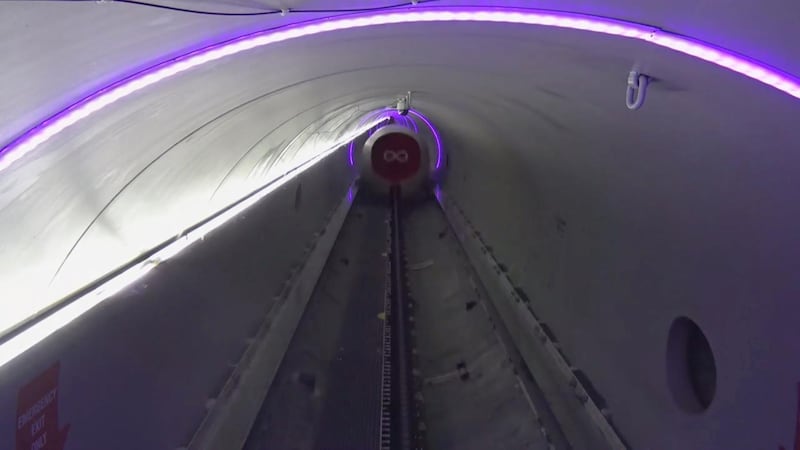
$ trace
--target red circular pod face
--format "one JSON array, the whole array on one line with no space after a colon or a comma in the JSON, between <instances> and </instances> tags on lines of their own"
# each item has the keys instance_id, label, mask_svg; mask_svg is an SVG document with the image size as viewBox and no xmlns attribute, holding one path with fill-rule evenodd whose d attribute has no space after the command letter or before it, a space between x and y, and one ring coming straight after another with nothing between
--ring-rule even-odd
<instances>
[{"instance_id":1,"label":"red circular pod face","mask_svg":"<svg viewBox=\"0 0 800 450\"><path fill-rule=\"evenodd\" d=\"M379 138L373 145L371 155L371 161L374 172L383 178L393 183L399 183L412 177L419 171L421 163L421 150L419 145L413 137L402 133L391 133Z\"/></svg>"}]
</instances>

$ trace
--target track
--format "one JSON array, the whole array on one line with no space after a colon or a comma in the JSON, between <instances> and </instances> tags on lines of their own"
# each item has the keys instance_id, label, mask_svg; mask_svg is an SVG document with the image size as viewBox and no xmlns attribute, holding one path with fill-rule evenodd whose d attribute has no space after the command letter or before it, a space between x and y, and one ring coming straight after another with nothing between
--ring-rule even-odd
<instances>
[{"instance_id":1,"label":"track","mask_svg":"<svg viewBox=\"0 0 800 450\"><path fill-rule=\"evenodd\" d=\"M244 449L296 449L301 450L374 449L389 450L498 448L543 450L553 448L540 432L541 426L526 399L526 390L512 357L492 321L493 317L475 290L474 280L455 239L448 232L443 214L433 202L403 203L398 192L393 192L391 201L359 195L350 212L245 445Z\"/></svg>"},{"instance_id":2,"label":"track","mask_svg":"<svg viewBox=\"0 0 800 450\"><path fill-rule=\"evenodd\" d=\"M385 265L386 239L386 204L359 197L352 207L268 394L256 419L244 449L343 449L378 448L380 397L379 386L381 377L383 321L381 317L385 287L384 273L378 269Z\"/></svg>"},{"instance_id":3,"label":"track","mask_svg":"<svg viewBox=\"0 0 800 450\"><path fill-rule=\"evenodd\" d=\"M409 450L423 448L425 439L420 432L420 416L415 397L416 384L413 371L413 354L414 346L412 333L413 327L412 303L408 295L403 224L401 213L401 201L399 188L395 187L391 189L390 244L390 302L391 308L388 312L388 318L391 324L392 360L392 395L390 408L392 417L391 450Z\"/></svg>"}]
</instances>

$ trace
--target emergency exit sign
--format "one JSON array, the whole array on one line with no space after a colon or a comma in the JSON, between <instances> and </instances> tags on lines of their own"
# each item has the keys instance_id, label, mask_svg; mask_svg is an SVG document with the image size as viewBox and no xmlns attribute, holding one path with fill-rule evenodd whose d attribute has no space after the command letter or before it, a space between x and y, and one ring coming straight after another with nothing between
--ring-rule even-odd
<instances>
[{"instance_id":1,"label":"emergency exit sign","mask_svg":"<svg viewBox=\"0 0 800 450\"><path fill-rule=\"evenodd\" d=\"M18 393L16 429L16 450L63 450L69 429L69 424L59 430L58 415L58 381L60 364L56 363L20 389Z\"/></svg>"}]
</instances>

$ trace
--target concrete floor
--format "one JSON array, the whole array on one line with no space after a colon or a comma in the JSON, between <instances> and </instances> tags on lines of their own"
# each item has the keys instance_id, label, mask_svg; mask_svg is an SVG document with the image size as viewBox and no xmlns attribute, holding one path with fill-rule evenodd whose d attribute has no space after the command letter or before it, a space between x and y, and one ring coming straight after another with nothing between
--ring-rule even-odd
<instances>
[{"instance_id":1,"label":"concrete floor","mask_svg":"<svg viewBox=\"0 0 800 450\"><path fill-rule=\"evenodd\" d=\"M510 356L495 331L489 315L476 294L470 271L464 263L462 250L450 231L438 205L431 201L410 209L405 219L406 253L408 259L410 292L415 302L418 367L423 378L424 412L430 449L544 449L548 447L514 369Z\"/></svg>"},{"instance_id":2,"label":"concrete floor","mask_svg":"<svg viewBox=\"0 0 800 450\"><path fill-rule=\"evenodd\" d=\"M385 278L384 261L387 209L381 204L369 203L360 198L353 207L255 424L245 449L333 449L378 448L372 442L377 433L381 324L377 314L382 310ZM504 342L493 320L490 309L475 292L476 285L458 242L450 232L441 210L433 200L406 206L404 220L409 289L414 303L417 368L423 381L424 404L422 413L427 430L427 445L433 449L523 449L546 450L548 446L529 402L513 353Z\"/></svg>"},{"instance_id":3,"label":"concrete floor","mask_svg":"<svg viewBox=\"0 0 800 450\"><path fill-rule=\"evenodd\" d=\"M379 386L380 379L382 322L377 315L383 310L386 210L383 205L357 200L342 229L325 268L244 448L248 450L273 449L343 449L376 448L380 409Z\"/></svg>"}]
</instances>

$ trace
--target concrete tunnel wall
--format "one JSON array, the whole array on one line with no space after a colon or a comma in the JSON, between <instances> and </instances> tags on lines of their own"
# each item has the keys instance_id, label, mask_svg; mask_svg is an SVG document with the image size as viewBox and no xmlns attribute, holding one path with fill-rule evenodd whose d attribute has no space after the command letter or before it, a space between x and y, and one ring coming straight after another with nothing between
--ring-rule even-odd
<instances>
[{"instance_id":1,"label":"concrete tunnel wall","mask_svg":"<svg viewBox=\"0 0 800 450\"><path fill-rule=\"evenodd\" d=\"M75 125L46 144L27 161L6 172L2 179L3 209L0 224L7 239L0 265L8 298L26 299L26 307L42 301L61 297L174 235L327 147L352 131L364 114L378 106L367 98L376 88L348 89L345 93L332 88L344 79L342 74L314 74L304 81L298 65L287 62L293 69L277 74L266 60L260 71L247 59L236 60L245 67L228 64L179 80L167 80L166 90L155 95L135 96L115 105L93 120ZM274 88L269 75L295 81L287 87ZM9 314L0 319L0 329L5 329L15 314ZM213 73L215 94L204 96Z\"/></svg>"},{"instance_id":2,"label":"concrete tunnel wall","mask_svg":"<svg viewBox=\"0 0 800 450\"><path fill-rule=\"evenodd\" d=\"M58 381L58 413L59 431L69 424L66 449L175 449L186 445L206 415L209 399L215 399L272 306L290 274L306 258L315 233L322 232L331 212L344 198L352 177L344 154L334 155L277 190L255 206L171 260L164 262L142 279L0 369L0 449L16 448L18 392L29 382L56 363L60 365ZM298 186L302 191L300 203L295 202ZM20 431L28 433L28 425Z\"/></svg>"},{"instance_id":3,"label":"concrete tunnel wall","mask_svg":"<svg viewBox=\"0 0 800 450\"><path fill-rule=\"evenodd\" d=\"M33 204L16 190L25 185L45 192L75 189L66 196L93 205L95 195L111 196L130 176L131 170L205 121L266 91L280 92L228 129L212 127L202 143L185 143L186 158L205 147L209 155L226 154L220 148L244 148L240 135L255 130L253 124L307 110L312 117L288 122L275 147L319 117L338 117L383 105L395 95L409 89L417 91L415 104L439 126L452 159L445 189L458 201L530 298L533 309L550 325L569 359L586 373L612 409L614 420L633 448L758 448L791 443L796 413L796 383L800 377L796 298L799 289L791 265L800 247L796 234L800 213L792 195L797 191L798 101L743 77L675 53L615 37L523 26L407 25L352 31L251 52L187 73L103 111L35 152L31 161L1 175L10 199L2 213L2 230L13 232L24 215L51 211L50 203ZM689 2L662 8L619 1L589 5L559 2L558 8L597 13L663 26L733 48L798 74L797 31L790 26L799 5L787 2L725 4ZM709 338L718 371L716 398L704 414L688 413L676 404L668 387L666 349L669 326L677 316L690 316ZM82 48L97 52L97 75L113 78L112 72L199 42L186 36L223 36L236 27L205 28L193 19L138 11L140 23L162 19L169 23L156 28L171 50L125 54L116 51L102 58L103 46L77 36ZM9 138L34 119L55 102L20 93L7 111L2 135ZM643 110L633 113L624 109L624 79L633 63L657 78ZM77 92L79 69L71 61L58 61L70 70L41 84L24 81L22 68L7 75L15 87L45 85L54 92ZM188 173L153 180L140 211L151 211L166 180L173 179L177 190L192 180L205 190L205 181ZM77 178L97 180L112 167L124 167L106 190L71 183ZM129 28L108 27L121 39L132 34ZM108 147L114 149L102 165L94 163ZM45 213L37 223L60 223ZM246 20L242 29L255 29L260 22ZM118 206L123 218L134 202ZM179 165L164 165L167 175ZM6 250L0 264L12 261ZM42 59L27 68L49 64Z\"/></svg>"}]
</instances>

